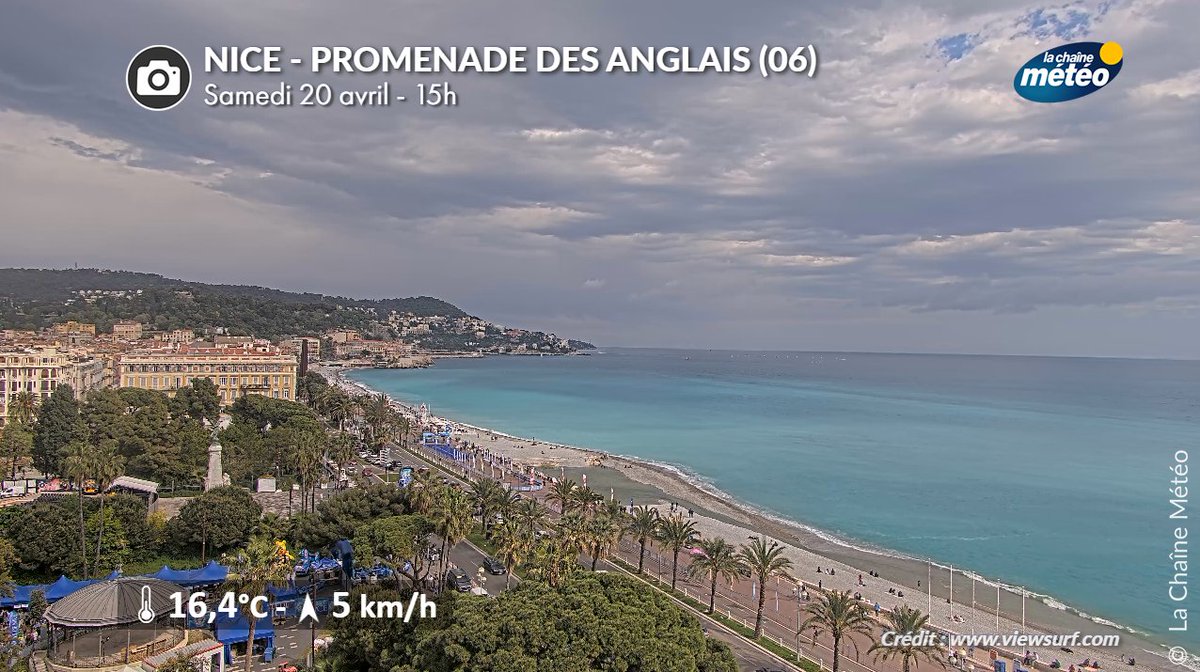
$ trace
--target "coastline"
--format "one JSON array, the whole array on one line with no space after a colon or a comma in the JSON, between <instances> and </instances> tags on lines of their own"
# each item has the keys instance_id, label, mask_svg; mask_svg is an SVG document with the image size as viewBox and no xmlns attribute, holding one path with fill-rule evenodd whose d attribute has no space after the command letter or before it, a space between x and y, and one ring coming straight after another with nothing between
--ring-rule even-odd
<instances>
[{"instance_id":1,"label":"coastline","mask_svg":"<svg viewBox=\"0 0 1200 672\"><path fill-rule=\"evenodd\" d=\"M599 493L608 488L620 501L627 501L629 492L636 493L635 505L666 506L673 502L696 511L694 522L704 536L721 536L736 543L752 534L764 534L787 546L795 577L815 586L819 578L827 588L856 590L885 609L903 603L930 614L930 626L961 633L1028 633L1121 635L1121 646L1113 648L1075 647L1072 654L1050 647L1029 647L1040 654L1043 663L1059 658L1064 669L1086 658L1101 661L1104 667L1125 667L1122 656L1137 656L1139 668L1175 669L1166 659L1166 646L1142 632L1092 616L1045 595L1026 590L1022 601L1021 589L973 573L843 537L743 502L683 467L600 450L516 436L453 419L437 418L461 429L460 437L511 459L515 464L537 467L551 476L584 480ZM342 374L353 369L329 370L342 384L378 394L377 390ZM856 584L856 576L879 573L864 586ZM388 396L389 400L411 413L414 405ZM816 566L836 569L836 576L817 575ZM887 592L889 588L904 592L904 599ZM995 619L998 598L1000 619ZM949 599L953 580L953 602Z\"/></svg>"}]
</instances>

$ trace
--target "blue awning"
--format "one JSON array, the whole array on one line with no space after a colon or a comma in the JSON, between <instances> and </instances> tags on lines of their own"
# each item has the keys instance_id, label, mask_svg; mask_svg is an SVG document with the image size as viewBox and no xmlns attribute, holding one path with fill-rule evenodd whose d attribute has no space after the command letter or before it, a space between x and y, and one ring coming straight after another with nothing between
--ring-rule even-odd
<instances>
[{"instance_id":1,"label":"blue awning","mask_svg":"<svg viewBox=\"0 0 1200 672\"><path fill-rule=\"evenodd\" d=\"M245 642L248 636L248 622L245 616L239 612L235 618L229 618L226 612L218 612L216 620L216 639L223 644L239 643ZM255 627L255 639L274 637L274 627L271 617L257 619Z\"/></svg>"}]
</instances>

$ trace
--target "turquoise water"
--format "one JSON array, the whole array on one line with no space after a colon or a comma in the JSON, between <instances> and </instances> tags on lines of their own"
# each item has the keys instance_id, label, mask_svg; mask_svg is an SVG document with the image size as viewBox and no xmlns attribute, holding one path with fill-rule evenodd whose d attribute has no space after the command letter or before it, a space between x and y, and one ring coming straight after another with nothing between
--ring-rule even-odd
<instances>
[{"instance_id":1,"label":"turquoise water","mask_svg":"<svg viewBox=\"0 0 1200 672\"><path fill-rule=\"evenodd\" d=\"M434 413L512 433L676 464L749 504L854 540L959 567L1054 597L1090 614L1139 629L1173 643L1198 640L1167 635L1173 604L1168 599L1170 535L1168 489L1174 451L1193 447L1200 438L1200 362L1099 359L613 349L590 357L504 357L439 361L430 370L357 370L351 377L403 400L429 403Z\"/></svg>"}]
</instances>

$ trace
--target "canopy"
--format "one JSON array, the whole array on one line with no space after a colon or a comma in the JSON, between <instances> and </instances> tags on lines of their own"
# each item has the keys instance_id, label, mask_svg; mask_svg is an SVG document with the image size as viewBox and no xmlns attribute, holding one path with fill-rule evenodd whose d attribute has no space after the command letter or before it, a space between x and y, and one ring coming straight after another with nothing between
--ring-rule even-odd
<instances>
[{"instance_id":1,"label":"canopy","mask_svg":"<svg viewBox=\"0 0 1200 672\"><path fill-rule=\"evenodd\" d=\"M245 616L239 612L234 618L230 618L226 612L218 612L216 619L216 639L223 644L246 642L248 635L248 622ZM255 639L273 637L274 631L273 620L269 617L257 619L255 627Z\"/></svg>"},{"instance_id":2,"label":"canopy","mask_svg":"<svg viewBox=\"0 0 1200 672\"><path fill-rule=\"evenodd\" d=\"M176 570L166 565L150 576L157 579L171 582L188 587L221 583L227 578L228 569L213 560L200 569L182 570Z\"/></svg>"},{"instance_id":3,"label":"canopy","mask_svg":"<svg viewBox=\"0 0 1200 672\"><path fill-rule=\"evenodd\" d=\"M45 587L45 596L48 602L54 602L67 596L82 588L94 584L97 580L74 581L62 575L55 582Z\"/></svg>"},{"instance_id":4,"label":"canopy","mask_svg":"<svg viewBox=\"0 0 1200 672\"><path fill-rule=\"evenodd\" d=\"M33 592L41 589L44 593L48 586L34 584L36 585L16 585L12 586L13 595L9 596L0 596L0 608L8 608L27 605Z\"/></svg>"},{"instance_id":5,"label":"canopy","mask_svg":"<svg viewBox=\"0 0 1200 672\"><path fill-rule=\"evenodd\" d=\"M285 586L277 587L273 585L269 585L267 589L268 593L277 601L285 601L297 599L304 591L297 587L293 586Z\"/></svg>"}]
</instances>

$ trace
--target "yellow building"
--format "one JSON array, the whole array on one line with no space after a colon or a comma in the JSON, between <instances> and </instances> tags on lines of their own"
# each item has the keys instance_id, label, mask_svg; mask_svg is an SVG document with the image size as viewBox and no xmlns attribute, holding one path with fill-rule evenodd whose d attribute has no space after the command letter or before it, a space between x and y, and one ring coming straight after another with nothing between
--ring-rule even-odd
<instances>
[{"instance_id":1,"label":"yellow building","mask_svg":"<svg viewBox=\"0 0 1200 672\"><path fill-rule=\"evenodd\" d=\"M93 323L83 323L72 320L53 325L53 333L60 335L77 334L85 334L95 336L96 332L96 325Z\"/></svg>"},{"instance_id":2,"label":"yellow building","mask_svg":"<svg viewBox=\"0 0 1200 672\"><path fill-rule=\"evenodd\" d=\"M182 346L175 349L123 354L118 357L115 368L119 387L133 387L170 392L188 385L196 378L208 378L216 385L222 404L228 404L247 394L258 394L272 398L294 400L296 385L297 359L271 348L229 347L200 347Z\"/></svg>"},{"instance_id":3,"label":"yellow building","mask_svg":"<svg viewBox=\"0 0 1200 672\"><path fill-rule=\"evenodd\" d=\"M113 324L113 340L130 341L138 340L142 337L143 327L141 323L136 321L124 321Z\"/></svg>"},{"instance_id":4,"label":"yellow building","mask_svg":"<svg viewBox=\"0 0 1200 672\"><path fill-rule=\"evenodd\" d=\"M53 346L29 346L0 349L0 427L6 422L13 397L22 392L30 392L38 402L49 397L59 385L70 385L78 398L84 398L89 391L105 385L105 361L82 353L74 353L61 350Z\"/></svg>"}]
</instances>

